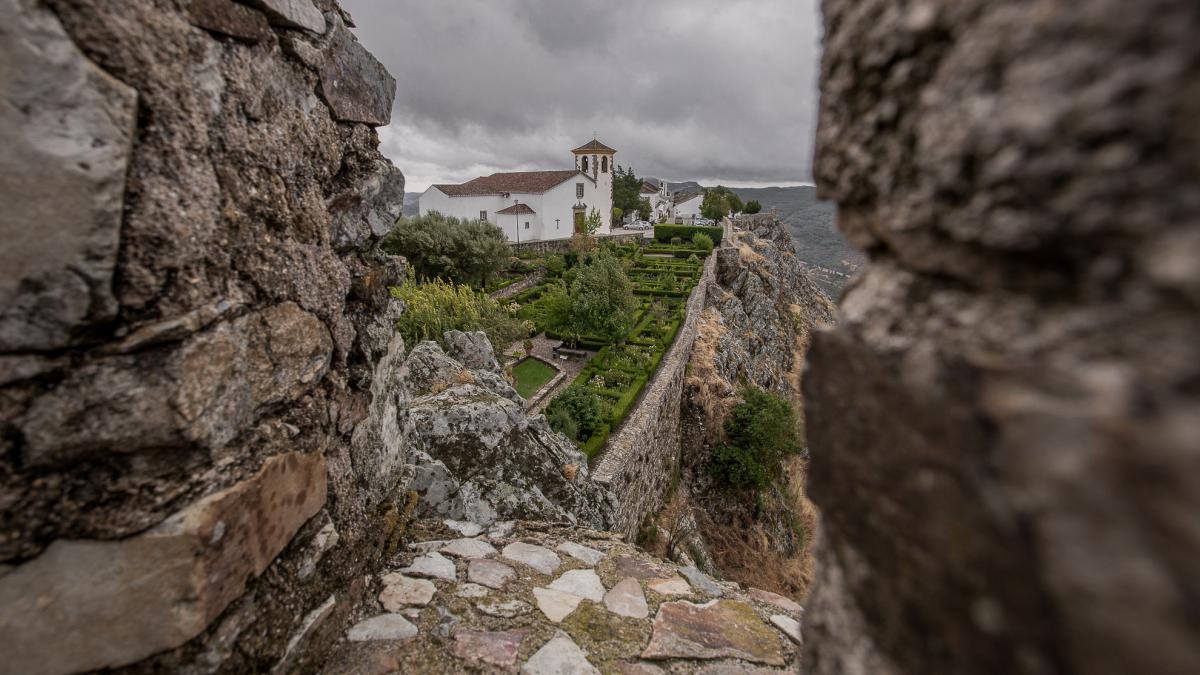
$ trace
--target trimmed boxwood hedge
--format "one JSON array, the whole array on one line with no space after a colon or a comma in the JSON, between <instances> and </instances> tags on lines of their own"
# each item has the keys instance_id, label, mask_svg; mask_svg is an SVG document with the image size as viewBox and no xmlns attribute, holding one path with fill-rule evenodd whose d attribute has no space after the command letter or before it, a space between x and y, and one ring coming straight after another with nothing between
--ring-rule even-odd
<instances>
[{"instance_id":1,"label":"trimmed boxwood hedge","mask_svg":"<svg viewBox=\"0 0 1200 675\"><path fill-rule=\"evenodd\" d=\"M711 237L714 246L720 245L723 233L723 227L705 227L661 224L654 227L654 239L660 242L668 242L677 237L686 241L691 241L693 234L704 233Z\"/></svg>"}]
</instances>

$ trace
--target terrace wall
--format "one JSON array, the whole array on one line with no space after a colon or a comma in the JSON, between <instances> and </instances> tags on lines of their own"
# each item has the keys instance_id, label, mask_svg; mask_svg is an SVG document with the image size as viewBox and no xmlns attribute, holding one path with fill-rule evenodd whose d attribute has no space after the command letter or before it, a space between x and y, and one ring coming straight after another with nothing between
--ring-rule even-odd
<instances>
[{"instance_id":1,"label":"terrace wall","mask_svg":"<svg viewBox=\"0 0 1200 675\"><path fill-rule=\"evenodd\" d=\"M703 273L688 299L685 319L658 370L644 389L640 399L621 427L614 433L593 472L593 479L611 489L617 499L617 510L613 529L632 537L645 514L660 507L679 458L681 445L681 422L680 409L687 366L695 339L700 315L706 303L706 289L715 276L716 255L710 255L706 260Z\"/></svg>"}]
</instances>

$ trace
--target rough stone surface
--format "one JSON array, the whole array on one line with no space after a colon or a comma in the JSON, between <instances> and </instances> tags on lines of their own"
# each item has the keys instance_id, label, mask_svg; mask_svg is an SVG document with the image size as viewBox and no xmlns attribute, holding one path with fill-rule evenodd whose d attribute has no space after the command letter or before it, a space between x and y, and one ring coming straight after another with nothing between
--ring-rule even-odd
<instances>
[{"instance_id":1,"label":"rough stone surface","mask_svg":"<svg viewBox=\"0 0 1200 675\"><path fill-rule=\"evenodd\" d=\"M301 28L317 34L323 34L326 30L326 21L321 11L313 4L312 0L251 0L252 4L263 10L267 15L272 23L290 28Z\"/></svg>"},{"instance_id":2,"label":"rough stone surface","mask_svg":"<svg viewBox=\"0 0 1200 675\"><path fill-rule=\"evenodd\" d=\"M501 553L503 557L528 566L543 574L553 574L561 564L559 557L552 551L544 547L523 542L515 542L504 547Z\"/></svg>"},{"instance_id":3,"label":"rough stone surface","mask_svg":"<svg viewBox=\"0 0 1200 675\"><path fill-rule=\"evenodd\" d=\"M590 566L595 565L604 558L604 553L588 547L572 542L567 541L560 545L556 550L560 552L568 555Z\"/></svg>"},{"instance_id":4,"label":"rough stone surface","mask_svg":"<svg viewBox=\"0 0 1200 675\"><path fill-rule=\"evenodd\" d=\"M5 1L0 4L0 75L5 103L0 112L4 213L0 221L0 403L0 565L27 588L70 589L78 597L71 613L53 609L61 600L1 628L74 636L24 672L63 672L64 660L79 658L95 667L146 655L133 669L144 672L313 672L345 630L352 608L380 592L361 581L381 568L401 522L406 454L396 411L395 390L373 380L395 374L380 361L404 362L404 345L382 329L401 309L385 289L404 279L404 261L378 254L373 246L380 219L400 208L400 177L378 151L378 138L371 126L337 120L320 96L318 75L278 43L282 37L302 40L325 66L333 58L329 36L268 24L258 5L208 0L180 2L81 0ZM295 455L321 464L306 495L241 490L263 467ZM191 535L177 517L211 507L215 495L227 495L207 540ZM290 4L318 33L338 16L334 0ZM130 587L116 581L152 562L157 567ZM366 232L352 246L335 244L338 231ZM162 582L155 596L142 598L154 578ZM89 620L97 627L78 632L71 622ZM31 596L23 592L6 607L21 607ZM380 77L379 91L391 91L390 78ZM32 633L20 641L42 650ZM100 557L81 573L73 566ZM112 583L92 578L107 569ZM180 602L164 616L162 602ZM357 428L363 445L350 448Z\"/></svg>"},{"instance_id":5,"label":"rough stone surface","mask_svg":"<svg viewBox=\"0 0 1200 675\"><path fill-rule=\"evenodd\" d=\"M605 593L605 588L594 570L588 569L586 570L571 570L564 573L549 585L550 589L572 594L596 602L603 601Z\"/></svg>"},{"instance_id":6,"label":"rough stone surface","mask_svg":"<svg viewBox=\"0 0 1200 675\"><path fill-rule=\"evenodd\" d=\"M496 548L487 542L479 539L466 538L451 541L440 549L441 553L455 556L461 558L486 558L495 555L497 552Z\"/></svg>"},{"instance_id":7,"label":"rough stone surface","mask_svg":"<svg viewBox=\"0 0 1200 675\"><path fill-rule=\"evenodd\" d=\"M423 577L434 578L450 581L456 581L456 571L454 562L438 553L434 552L416 558L411 565L403 570L407 574Z\"/></svg>"},{"instance_id":8,"label":"rough stone surface","mask_svg":"<svg viewBox=\"0 0 1200 675\"><path fill-rule=\"evenodd\" d=\"M6 242L0 253L0 351L59 349L86 340L89 326L111 320L118 310L112 287L117 260L125 184L135 125L136 92L92 63L72 41L54 14L42 6L15 0L0 1L0 21L5 35L0 48L0 87L5 93L6 105L0 108L0 142L6 150L0 158L0 200L6 205L0 214L0 234Z\"/></svg>"},{"instance_id":9,"label":"rough stone surface","mask_svg":"<svg viewBox=\"0 0 1200 675\"><path fill-rule=\"evenodd\" d=\"M140 536L112 542L58 540L44 554L0 577L0 642L7 646L4 663L18 673L69 672L129 664L162 650L177 647L198 634L244 590L248 581L263 572L305 521L319 511L326 498L324 457L295 454L273 458L252 478L202 500ZM75 636L64 644L63 633Z\"/></svg>"},{"instance_id":10,"label":"rough stone surface","mask_svg":"<svg viewBox=\"0 0 1200 675\"><path fill-rule=\"evenodd\" d=\"M333 29L329 49L329 55L320 70L319 90L336 118L343 121L359 122L375 126L386 126L391 120L391 104L395 94L396 82L377 59L366 50L343 25L338 24Z\"/></svg>"},{"instance_id":11,"label":"rough stone surface","mask_svg":"<svg viewBox=\"0 0 1200 675\"><path fill-rule=\"evenodd\" d=\"M587 656L567 634L560 632L536 652L523 666L521 672L530 675L558 675L564 673L595 674L599 675L599 671L588 661Z\"/></svg>"},{"instance_id":12,"label":"rough stone surface","mask_svg":"<svg viewBox=\"0 0 1200 675\"><path fill-rule=\"evenodd\" d=\"M1200 207L1200 140L1194 125L1200 74L1199 14L1194 1L1168 0L1131 5L1111 0L1005 3L976 0L897 4L880 0L825 0L826 27L816 174L821 195L838 203L838 225L873 261L843 296L838 328L815 336L804 381L811 454L810 490L823 515L818 574L805 619L807 673L1186 673L1200 671L1200 645L1194 611L1200 543L1196 440L1200 435L1200 313L1196 312Z\"/></svg>"},{"instance_id":13,"label":"rough stone surface","mask_svg":"<svg viewBox=\"0 0 1200 675\"><path fill-rule=\"evenodd\" d=\"M465 537L475 537L482 533L484 529L481 525L471 522L450 520L446 520L442 522L452 530Z\"/></svg>"},{"instance_id":14,"label":"rough stone surface","mask_svg":"<svg viewBox=\"0 0 1200 675\"><path fill-rule=\"evenodd\" d=\"M207 30L250 42L255 43L268 39L272 35L267 18L262 13L231 0L192 0L188 8L191 20L196 25Z\"/></svg>"},{"instance_id":15,"label":"rough stone surface","mask_svg":"<svg viewBox=\"0 0 1200 675\"><path fill-rule=\"evenodd\" d=\"M399 612L407 605L418 605L423 606L429 603L436 593L436 585L426 579L413 579L400 574L390 574L384 576L382 580L386 586L378 598L386 611L393 612Z\"/></svg>"},{"instance_id":16,"label":"rough stone surface","mask_svg":"<svg viewBox=\"0 0 1200 675\"><path fill-rule=\"evenodd\" d=\"M692 589L685 579L676 576L671 578L652 581L648 583L648 588L662 595L686 595L692 593Z\"/></svg>"},{"instance_id":17,"label":"rough stone surface","mask_svg":"<svg viewBox=\"0 0 1200 675\"><path fill-rule=\"evenodd\" d=\"M568 616L576 609L583 598L578 595L563 591L547 588L534 588L532 592L535 598L537 606L551 623L559 623Z\"/></svg>"},{"instance_id":18,"label":"rough stone surface","mask_svg":"<svg viewBox=\"0 0 1200 675\"><path fill-rule=\"evenodd\" d=\"M786 615L772 615L770 618L771 623L778 628L790 639L797 644L802 644L801 624L796 620Z\"/></svg>"},{"instance_id":19,"label":"rough stone surface","mask_svg":"<svg viewBox=\"0 0 1200 675\"><path fill-rule=\"evenodd\" d=\"M347 632L347 639L354 642L385 640L391 641L411 639L418 634L418 628L397 612L376 616L358 623L351 627Z\"/></svg>"},{"instance_id":20,"label":"rough stone surface","mask_svg":"<svg viewBox=\"0 0 1200 675\"><path fill-rule=\"evenodd\" d=\"M487 597L490 592L488 588L475 583L463 583L455 594L459 597L468 598L478 598Z\"/></svg>"},{"instance_id":21,"label":"rough stone surface","mask_svg":"<svg viewBox=\"0 0 1200 675\"><path fill-rule=\"evenodd\" d=\"M605 606L609 611L622 616L638 619L648 617L648 608L645 597L640 584L636 578L627 577L614 586L604 597Z\"/></svg>"},{"instance_id":22,"label":"rough stone surface","mask_svg":"<svg viewBox=\"0 0 1200 675\"><path fill-rule=\"evenodd\" d=\"M693 566L689 566L679 569L680 573L684 576L693 587L708 595L717 596L722 595L724 591L713 579Z\"/></svg>"},{"instance_id":23,"label":"rough stone surface","mask_svg":"<svg viewBox=\"0 0 1200 675\"><path fill-rule=\"evenodd\" d=\"M526 614L531 611L531 607L528 603L518 600L508 600L506 601L499 601L483 602L476 606L479 611L489 616L504 618L512 618Z\"/></svg>"},{"instance_id":24,"label":"rough stone surface","mask_svg":"<svg viewBox=\"0 0 1200 675\"><path fill-rule=\"evenodd\" d=\"M785 665L777 636L747 604L738 601L726 600L714 600L701 606L686 602L669 602L661 607L654 623L654 633L642 656L648 659L682 658L703 659L730 657L771 665Z\"/></svg>"},{"instance_id":25,"label":"rough stone surface","mask_svg":"<svg viewBox=\"0 0 1200 675\"><path fill-rule=\"evenodd\" d=\"M456 656L470 662L495 666L508 667L515 664L519 648L528 631L519 629L506 631L480 631L460 630L455 632L452 653Z\"/></svg>"},{"instance_id":26,"label":"rough stone surface","mask_svg":"<svg viewBox=\"0 0 1200 675\"><path fill-rule=\"evenodd\" d=\"M771 604L779 608L792 613L799 613L803 612L803 607L791 599L772 592L754 588L750 588L747 593L751 598L757 601Z\"/></svg>"},{"instance_id":27,"label":"rough stone surface","mask_svg":"<svg viewBox=\"0 0 1200 675\"><path fill-rule=\"evenodd\" d=\"M485 335L448 331L443 338L452 346L450 355L433 342L424 342L414 347L405 361L401 375L407 402L402 418L402 435L410 441L411 457L417 475L408 487L420 495L419 515L466 521L487 525L499 519L524 518L575 522L603 528L612 520L612 496L592 479L586 470L580 470L572 481L565 478L561 468L572 463L586 466L586 459L567 438L551 430L544 417L526 415L523 403L496 365Z\"/></svg>"},{"instance_id":28,"label":"rough stone surface","mask_svg":"<svg viewBox=\"0 0 1200 675\"><path fill-rule=\"evenodd\" d=\"M468 580L497 590L502 590L507 581L515 575L515 571L509 566L497 561L484 559L473 559L468 562Z\"/></svg>"},{"instance_id":29,"label":"rough stone surface","mask_svg":"<svg viewBox=\"0 0 1200 675\"><path fill-rule=\"evenodd\" d=\"M649 587L657 580L619 574L619 568L653 570L659 578L672 577L687 589L687 584L677 575L678 565L655 557L625 542L620 534L536 521L515 521L495 543L504 546L517 542L551 551L585 546L604 555L593 567L581 568L581 560L563 559L572 590L594 597L592 587L613 589L599 602L545 586L551 578L522 564L500 590L491 590L472 582L437 582L438 592L429 606L406 615L418 627L419 635L399 648L342 642L322 671L331 675L372 672L437 673L510 670L543 663L548 656L535 657L560 631L586 655L586 663L602 672L740 673L799 672L799 647L769 622L772 616L798 617L756 600L731 584L727 597L704 606L690 605L700 617L677 616L679 603ZM409 534L413 540L428 541L451 537L454 531L441 520L421 519L410 523ZM388 566L400 570L421 553L402 549ZM374 616L381 611L372 597L352 614L358 619ZM652 641L662 653L654 656L654 665L642 658ZM745 655L756 656L768 666L749 670ZM506 665L485 660L490 653ZM521 639L501 634L521 631ZM589 579L583 590L574 580ZM585 661L573 661L573 668L582 668ZM493 560L473 561L495 564Z\"/></svg>"}]
</instances>

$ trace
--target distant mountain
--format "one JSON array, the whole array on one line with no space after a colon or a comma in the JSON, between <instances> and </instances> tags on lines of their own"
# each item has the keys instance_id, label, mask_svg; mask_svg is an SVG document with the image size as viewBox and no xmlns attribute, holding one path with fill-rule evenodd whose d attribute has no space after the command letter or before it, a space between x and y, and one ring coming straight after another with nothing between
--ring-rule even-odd
<instances>
[{"instance_id":1,"label":"distant mountain","mask_svg":"<svg viewBox=\"0 0 1200 675\"><path fill-rule=\"evenodd\" d=\"M835 300L858 267L866 262L866 256L851 247L834 225L836 209L833 203L818 200L813 186L792 186L759 188L731 188L743 201L758 200L764 212L776 210L781 220L788 226L797 254L808 266L816 282ZM704 187L694 181L678 183L669 183L668 188L673 191L700 192Z\"/></svg>"},{"instance_id":2,"label":"distant mountain","mask_svg":"<svg viewBox=\"0 0 1200 675\"><path fill-rule=\"evenodd\" d=\"M422 193L418 192L406 192L402 209L402 217L416 217L419 213L418 200Z\"/></svg>"}]
</instances>

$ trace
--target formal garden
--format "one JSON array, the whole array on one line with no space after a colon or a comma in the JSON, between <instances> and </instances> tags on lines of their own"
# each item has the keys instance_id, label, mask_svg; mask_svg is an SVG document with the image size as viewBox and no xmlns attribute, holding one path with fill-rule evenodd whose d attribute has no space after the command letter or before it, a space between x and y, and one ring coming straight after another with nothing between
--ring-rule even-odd
<instances>
[{"instance_id":1,"label":"formal garden","mask_svg":"<svg viewBox=\"0 0 1200 675\"><path fill-rule=\"evenodd\" d=\"M521 351L505 353L514 345L530 346L530 337L541 334L558 341L577 358L589 358L579 374L544 408L551 426L574 440L589 457L594 457L628 414L671 345L683 321L688 297L702 275L705 259L720 242L723 229L666 225L656 226L654 240L643 244L603 245L590 238L573 241L566 253L519 257L499 249L491 233L480 243L480 232L455 226L454 219L435 216L431 227L400 225L384 244L388 250L406 255L410 262L410 280L391 292L409 307L397 325L409 345L421 340L440 341L444 330L484 330L502 362L512 362L510 373L517 391L528 400L540 391L558 374L552 366ZM501 283L508 285L542 270L545 276L539 284L501 302L486 295ZM446 251L490 259L489 265L456 261Z\"/></svg>"}]
</instances>

